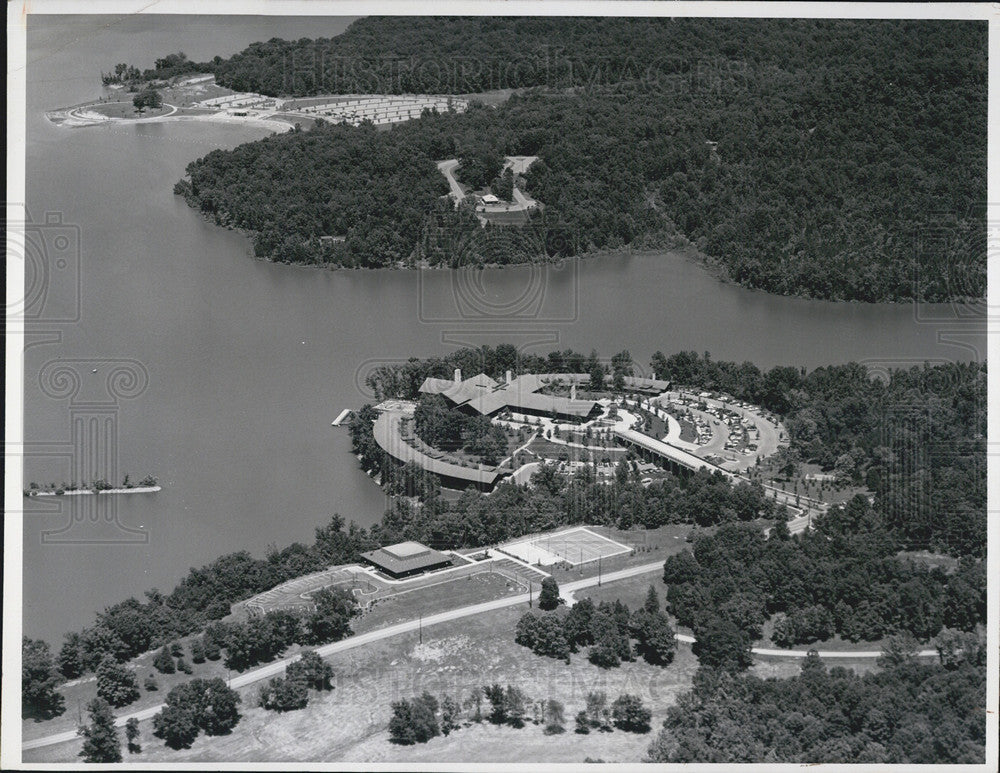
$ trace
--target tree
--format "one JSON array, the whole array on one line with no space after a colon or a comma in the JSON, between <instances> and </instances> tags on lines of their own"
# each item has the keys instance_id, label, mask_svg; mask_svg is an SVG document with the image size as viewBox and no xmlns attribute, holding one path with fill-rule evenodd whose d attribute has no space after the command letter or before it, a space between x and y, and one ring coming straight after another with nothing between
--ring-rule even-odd
<instances>
[{"instance_id":1,"label":"tree","mask_svg":"<svg viewBox=\"0 0 1000 773\"><path fill-rule=\"evenodd\" d=\"M64 713L64 697L55 689L60 680L56 672L54 662L48 644L41 640L34 640L24 637L22 641L22 717L39 720L52 718Z\"/></svg>"},{"instance_id":2,"label":"tree","mask_svg":"<svg viewBox=\"0 0 1000 773\"><path fill-rule=\"evenodd\" d=\"M538 609L547 611L556 609L560 602L559 590L557 582L552 576L544 578L541 584L541 590L538 597Z\"/></svg>"},{"instance_id":3,"label":"tree","mask_svg":"<svg viewBox=\"0 0 1000 773\"><path fill-rule=\"evenodd\" d=\"M221 651L220 644L215 637L210 637L206 634L203 638L203 645L205 658L210 661L218 661L221 657Z\"/></svg>"},{"instance_id":4,"label":"tree","mask_svg":"<svg viewBox=\"0 0 1000 773\"><path fill-rule=\"evenodd\" d=\"M176 669L174 659L169 649L164 645L153 660L153 665L156 670L163 674L170 674L175 673Z\"/></svg>"},{"instance_id":5,"label":"tree","mask_svg":"<svg viewBox=\"0 0 1000 773\"><path fill-rule=\"evenodd\" d=\"M166 706L154 717L153 724L154 728L153 735L163 740L168 747L175 749L189 748L199 734L196 709L178 702Z\"/></svg>"},{"instance_id":6,"label":"tree","mask_svg":"<svg viewBox=\"0 0 1000 773\"><path fill-rule=\"evenodd\" d=\"M579 711L575 717L575 728L574 732L578 734L589 734L590 730L590 721L586 711Z\"/></svg>"},{"instance_id":7,"label":"tree","mask_svg":"<svg viewBox=\"0 0 1000 773\"><path fill-rule=\"evenodd\" d=\"M221 678L207 679L197 678L177 686L168 693L165 707L154 718L154 735L164 740L167 745L174 749L187 748L191 745L201 729L210 736L228 734L241 718L237 707L241 700L239 695L227 686Z\"/></svg>"},{"instance_id":8,"label":"tree","mask_svg":"<svg viewBox=\"0 0 1000 773\"><path fill-rule=\"evenodd\" d=\"M589 389L593 392L599 392L604 390L605 386L605 370L603 366L598 363L593 366L589 373L590 378L589 385Z\"/></svg>"},{"instance_id":9,"label":"tree","mask_svg":"<svg viewBox=\"0 0 1000 773\"><path fill-rule=\"evenodd\" d=\"M426 691L422 695L410 701L402 700L392 704L393 714L389 724L390 738L393 743L404 745L411 745L415 743L424 743L441 733L436 714L438 707L438 701Z\"/></svg>"},{"instance_id":10,"label":"tree","mask_svg":"<svg viewBox=\"0 0 1000 773\"><path fill-rule=\"evenodd\" d=\"M190 644L191 658L192 662L196 664L201 664L205 662L206 658L204 646L202 638L199 637L192 640Z\"/></svg>"},{"instance_id":11,"label":"tree","mask_svg":"<svg viewBox=\"0 0 1000 773\"><path fill-rule=\"evenodd\" d=\"M564 725L564 707L562 703L554 699L548 699L545 704L544 718L546 725L544 731L546 735L562 734L565 730Z\"/></svg>"},{"instance_id":12,"label":"tree","mask_svg":"<svg viewBox=\"0 0 1000 773\"><path fill-rule=\"evenodd\" d=\"M593 635L593 618L595 611L594 604L590 598L585 598L576 602L570 609L564 620L563 627L565 637L572 651L576 651L577 647L592 644L594 640Z\"/></svg>"},{"instance_id":13,"label":"tree","mask_svg":"<svg viewBox=\"0 0 1000 773\"><path fill-rule=\"evenodd\" d=\"M113 707L120 707L128 705L138 699L140 695L139 687L134 671L117 662L110 656L105 656L96 671L97 695Z\"/></svg>"},{"instance_id":14,"label":"tree","mask_svg":"<svg viewBox=\"0 0 1000 773\"><path fill-rule=\"evenodd\" d=\"M613 668L619 666L622 660L630 661L634 659L628 633L629 625L629 616L627 608L618 601L613 605L603 601L592 617L592 628L595 644L588 655L589 661L602 668Z\"/></svg>"},{"instance_id":15,"label":"tree","mask_svg":"<svg viewBox=\"0 0 1000 773\"><path fill-rule=\"evenodd\" d=\"M146 107L155 108L159 108L162 104L162 97L156 89L148 88L137 94L133 99L133 105L137 111L142 112Z\"/></svg>"},{"instance_id":16,"label":"tree","mask_svg":"<svg viewBox=\"0 0 1000 773\"><path fill-rule=\"evenodd\" d=\"M239 721L238 705L241 701L239 694L227 686L221 678L216 677L212 679L195 679L188 683L198 696L201 709L199 716L199 725L209 735L227 735Z\"/></svg>"},{"instance_id":17,"label":"tree","mask_svg":"<svg viewBox=\"0 0 1000 773\"><path fill-rule=\"evenodd\" d=\"M332 690L332 680L334 673L332 666L326 662L313 650L303 650L298 660L288 665L286 669L286 678L301 681L306 687L320 691Z\"/></svg>"},{"instance_id":18,"label":"tree","mask_svg":"<svg viewBox=\"0 0 1000 773\"><path fill-rule=\"evenodd\" d=\"M594 728L605 728L609 725L610 713L608 707L606 694L602 691L594 691L588 693L586 697L586 713L590 726Z\"/></svg>"},{"instance_id":19,"label":"tree","mask_svg":"<svg viewBox=\"0 0 1000 773\"><path fill-rule=\"evenodd\" d=\"M904 632L887 637L882 653L877 660L879 666L886 669L893 669L914 661L916 655L919 649L919 643L910 632Z\"/></svg>"},{"instance_id":20,"label":"tree","mask_svg":"<svg viewBox=\"0 0 1000 773\"><path fill-rule=\"evenodd\" d=\"M389 722L390 741L395 744L402 745L412 745L418 742L412 716L412 705L409 700L404 699L391 704L393 714Z\"/></svg>"},{"instance_id":21,"label":"tree","mask_svg":"<svg viewBox=\"0 0 1000 773\"><path fill-rule=\"evenodd\" d=\"M685 550L667 557L664 566L663 582L668 585L679 585L695 581L700 577L701 568L696 558L690 550Z\"/></svg>"},{"instance_id":22,"label":"tree","mask_svg":"<svg viewBox=\"0 0 1000 773\"><path fill-rule=\"evenodd\" d=\"M736 672L744 670L752 664L751 641L748 635L742 631L732 622L717 615L712 615L706 621L694 629L695 642L692 648L701 665Z\"/></svg>"},{"instance_id":23,"label":"tree","mask_svg":"<svg viewBox=\"0 0 1000 773\"><path fill-rule=\"evenodd\" d=\"M278 712L285 712L305 708L308 703L308 689L303 681L284 677L276 677L269 680L267 684L260 689L258 703L263 708Z\"/></svg>"},{"instance_id":24,"label":"tree","mask_svg":"<svg viewBox=\"0 0 1000 773\"><path fill-rule=\"evenodd\" d=\"M638 695L623 694L614 701L611 711L614 724L618 728L629 732L644 733L649 732L650 728L651 711L643 705Z\"/></svg>"},{"instance_id":25,"label":"tree","mask_svg":"<svg viewBox=\"0 0 1000 773\"><path fill-rule=\"evenodd\" d=\"M524 726L524 720L529 700L521 689L513 685L508 685L504 697L506 707L507 723L513 727L520 728Z\"/></svg>"},{"instance_id":26,"label":"tree","mask_svg":"<svg viewBox=\"0 0 1000 773\"><path fill-rule=\"evenodd\" d=\"M176 661L176 665L177 671L187 674L191 674L193 670L192 666L186 662L186 660L182 657L178 657Z\"/></svg>"},{"instance_id":27,"label":"tree","mask_svg":"<svg viewBox=\"0 0 1000 773\"><path fill-rule=\"evenodd\" d=\"M450 696L445 695L441 702L441 721L440 725L441 733L446 736L453 730L459 728L459 719L461 710L457 702Z\"/></svg>"},{"instance_id":28,"label":"tree","mask_svg":"<svg viewBox=\"0 0 1000 773\"><path fill-rule=\"evenodd\" d=\"M483 686L483 693L491 705L491 710L488 718L491 723L499 725L507 723L509 717L508 706L504 689L500 684L496 683L491 686Z\"/></svg>"},{"instance_id":29,"label":"tree","mask_svg":"<svg viewBox=\"0 0 1000 773\"><path fill-rule=\"evenodd\" d=\"M114 725L114 716L108 703L100 698L95 698L87 706L90 718L90 724L79 728L78 732L84 739L82 748L78 756L82 757L86 763L113 763L122 761L120 741Z\"/></svg>"},{"instance_id":30,"label":"tree","mask_svg":"<svg viewBox=\"0 0 1000 773\"><path fill-rule=\"evenodd\" d=\"M125 732L127 743L127 747L129 754L136 754L141 753L141 747L139 740L140 733L138 720L134 717L127 719L125 727Z\"/></svg>"},{"instance_id":31,"label":"tree","mask_svg":"<svg viewBox=\"0 0 1000 773\"><path fill-rule=\"evenodd\" d=\"M81 676L84 672L85 668L82 637L77 633L67 633L58 657L60 673L65 677L71 679Z\"/></svg>"},{"instance_id":32,"label":"tree","mask_svg":"<svg viewBox=\"0 0 1000 773\"><path fill-rule=\"evenodd\" d=\"M676 634L667 617L663 612L657 611L651 613L643 608L637 632L637 651L648 663L656 665L669 665L673 660L677 647Z\"/></svg>"},{"instance_id":33,"label":"tree","mask_svg":"<svg viewBox=\"0 0 1000 773\"><path fill-rule=\"evenodd\" d=\"M145 678L144 683L144 689L148 691L158 691L158 683L154 675L151 673Z\"/></svg>"},{"instance_id":34,"label":"tree","mask_svg":"<svg viewBox=\"0 0 1000 773\"><path fill-rule=\"evenodd\" d=\"M322 644L341 640L353 633L350 623L352 618L361 613L351 593L339 588L328 588L311 594L315 609L308 617L306 623L307 632L306 637L309 644Z\"/></svg>"}]
</instances>

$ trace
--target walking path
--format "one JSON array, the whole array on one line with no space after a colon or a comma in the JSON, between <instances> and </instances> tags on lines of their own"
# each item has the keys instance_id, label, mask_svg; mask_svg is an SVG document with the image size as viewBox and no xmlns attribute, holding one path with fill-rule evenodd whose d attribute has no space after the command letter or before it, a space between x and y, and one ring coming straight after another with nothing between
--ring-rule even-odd
<instances>
[{"instance_id":1,"label":"walking path","mask_svg":"<svg viewBox=\"0 0 1000 773\"><path fill-rule=\"evenodd\" d=\"M464 607L389 626L315 648L322 658L389 638L457 619L527 603L530 597L527 593ZM631 567L617 571L564 584L560 592L571 594L581 589L663 570L663 560ZM229 685L236 690L262 680L281 675L289 664L299 659L298 654L246 672L230 679ZM22 751L50 746L75 740L79 737L74 730L22 742ZM881 651L819 651L820 658L867 659L880 657ZM117 716L115 726L122 727L132 718L142 721L152 718L163 708L163 703L145 709ZM809 651L755 648L751 652L763 656L804 658ZM684 634L677 634L677 640L692 644L695 638ZM918 653L920 657L938 656L937 650L925 650Z\"/></svg>"}]
</instances>

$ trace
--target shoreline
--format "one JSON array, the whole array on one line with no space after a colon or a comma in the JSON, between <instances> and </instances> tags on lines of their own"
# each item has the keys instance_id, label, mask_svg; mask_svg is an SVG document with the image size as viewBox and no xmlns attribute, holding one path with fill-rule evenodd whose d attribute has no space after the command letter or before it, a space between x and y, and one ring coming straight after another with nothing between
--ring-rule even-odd
<instances>
[{"instance_id":1,"label":"shoreline","mask_svg":"<svg viewBox=\"0 0 1000 773\"><path fill-rule=\"evenodd\" d=\"M119 488L105 489L97 491L90 489L78 489L71 491L65 491L61 494L54 491L45 491L37 490L33 492L26 490L25 497L32 498L46 496L68 496L91 495L114 494L149 493L155 493L163 490L160 485L142 487L138 486L129 488Z\"/></svg>"},{"instance_id":2,"label":"shoreline","mask_svg":"<svg viewBox=\"0 0 1000 773\"><path fill-rule=\"evenodd\" d=\"M170 113L142 118L122 118L103 115L87 108L98 106L101 102L69 108L46 111L45 116L51 123L68 128L79 128L104 125L131 125L185 121L200 121L268 129L276 133L288 132L294 130L294 124L283 117L233 116L224 111L205 113L184 112L190 109L164 104L174 109Z\"/></svg>"}]
</instances>

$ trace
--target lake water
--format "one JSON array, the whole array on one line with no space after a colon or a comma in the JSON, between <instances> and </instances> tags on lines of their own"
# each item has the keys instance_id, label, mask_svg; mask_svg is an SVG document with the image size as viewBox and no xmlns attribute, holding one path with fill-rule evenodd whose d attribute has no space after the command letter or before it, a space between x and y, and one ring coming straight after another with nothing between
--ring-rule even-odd
<instances>
[{"instance_id":1,"label":"lake water","mask_svg":"<svg viewBox=\"0 0 1000 773\"><path fill-rule=\"evenodd\" d=\"M58 234L64 262L52 265L44 318L29 326L25 365L25 483L69 480L95 458L108 458L134 480L152 472L164 488L159 494L115 498L114 509L90 496L31 501L24 523L24 633L58 644L64 632L91 623L95 610L154 586L168 591L189 568L243 547L260 556L268 545L311 540L314 529L336 511L366 526L380 519L386 499L351 456L348 432L329 423L343 409L364 403L363 375L380 363L447 352L459 345L508 341L540 353L565 346L609 355L627 347L642 365L654 351L709 350L715 358L810 367L856 359L880 366L986 357L980 309L950 306L836 304L771 296L720 283L682 255L621 256L572 262L543 270L525 267L487 272L334 272L256 262L244 237L208 224L171 191L188 162L211 150L262 137L262 129L189 123L63 129L47 123L42 111L98 97L100 73L121 60L151 67L153 57L180 50L197 60L233 53L256 40L337 34L348 20L128 17L33 18L29 29L27 206L35 224L59 212L63 221L38 228L54 262ZM115 369L127 370L137 381L106 385ZM72 368L79 388L67 391L58 371Z\"/></svg>"}]
</instances>

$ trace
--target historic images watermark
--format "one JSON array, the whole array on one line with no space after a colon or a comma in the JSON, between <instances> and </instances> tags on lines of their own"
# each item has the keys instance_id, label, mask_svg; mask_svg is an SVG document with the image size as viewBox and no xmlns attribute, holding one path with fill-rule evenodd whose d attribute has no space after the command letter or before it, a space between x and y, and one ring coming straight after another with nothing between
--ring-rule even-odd
<instances>
[{"instance_id":1,"label":"historic images watermark","mask_svg":"<svg viewBox=\"0 0 1000 773\"><path fill-rule=\"evenodd\" d=\"M46 468L48 479L39 486L25 479L24 513L62 516L62 526L42 531L42 543L147 543L149 533L121 521L118 495L92 492L123 485L119 446L121 401L137 398L148 387L149 375L143 363L130 358L56 358L46 361L37 372L38 392L67 414L64 435L44 440L33 437L7 452L19 453L27 463L24 475L33 475L28 466ZM23 334L26 348L60 342L67 327L79 324L83 318L82 285L82 231L60 211L47 211L39 218L32 218L22 204L8 203L5 209L8 240L7 260L22 262L24 274L24 294L5 308L8 330Z\"/></svg>"},{"instance_id":2,"label":"historic images watermark","mask_svg":"<svg viewBox=\"0 0 1000 773\"><path fill-rule=\"evenodd\" d=\"M283 90L290 94L400 94L413 93L469 95L523 88L543 88L547 96L556 97L569 90L591 90L671 94L702 92L723 93L755 87L756 75L746 61L717 57L694 57L665 54L650 60L633 57L627 53L583 56L560 46L545 46L516 57L481 57L457 55L425 56L344 56L334 41L313 40L284 52L281 64Z\"/></svg>"},{"instance_id":3,"label":"historic images watermark","mask_svg":"<svg viewBox=\"0 0 1000 773\"><path fill-rule=\"evenodd\" d=\"M1000 453L1000 449L990 449L985 436L986 406L975 395L963 394L973 423L982 425L982 433L975 433L970 437L953 437L946 434L934 414L934 398L947 401L949 393L961 388L961 379L957 370L941 366L952 361L897 358L862 360L871 377L889 385L892 378L907 378L912 400L892 403L882 410L879 431L879 448L883 464L879 490L874 493L880 499L889 524L903 524L913 520L914 515L921 515L947 527L944 537L950 544L960 543L964 538L963 533L972 528L962 503L953 499L941 501L932 499L933 485L930 471L951 463L959 455L973 477L984 480L988 455ZM919 529L911 531L906 547L916 550L933 549L930 532L923 533ZM973 363L964 367L978 367Z\"/></svg>"},{"instance_id":4,"label":"historic images watermark","mask_svg":"<svg viewBox=\"0 0 1000 773\"><path fill-rule=\"evenodd\" d=\"M1000 319L1000 307L988 301L986 293L987 266L1000 256L1000 220L990 218L990 211L996 209L995 205L978 204L964 212L944 211L931 212L913 234L913 259L912 278L914 298L938 297L951 299L940 303L914 302L914 316L917 323L947 325L949 333L985 326L990 320Z\"/></svg>"},{"instance_id":5,"label":"historic images watermark","mask_svg":"<svg viewBox=\"0 0 1000 773\"><path fill-rule=\"evenodd\" d=\"M24 457L59 470L58 481L38 487L28 483L25 489L25 513L62 515L63 523L57 528L43 530L41 540L47 544L100 544L147 543L149 538L146 530L124 523L119 512L120 496L114 491L133 488L135 481L126 481L120 454L120 414L122 401L134 399L148 389L149 375L143 363L133 359L86 358L72 359L49 360L40 370L37 382L43 395L65 406L68 421L64 437L47 441L32 440L23 444Z\"/></svg>"}]
</instances>

